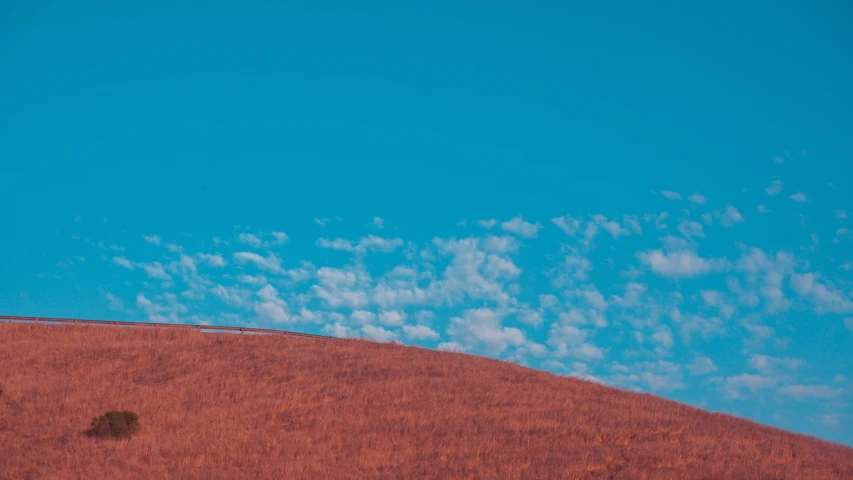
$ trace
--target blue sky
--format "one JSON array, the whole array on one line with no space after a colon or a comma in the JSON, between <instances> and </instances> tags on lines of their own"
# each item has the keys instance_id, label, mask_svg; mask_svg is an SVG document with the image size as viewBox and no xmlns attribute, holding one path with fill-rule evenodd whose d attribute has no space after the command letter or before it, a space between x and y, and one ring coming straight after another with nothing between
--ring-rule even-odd
<instances>
[{"instance_id":1,"label":"blue sky","mask_svg":"<svg viewBox=\"0 0 853 480\"><path fill-rule=\"evenodd\" d=\"M483 355L659 395L853 446L853 224L853 90L853 43L847 30L852 8L845 2L711 2L686 6L678 2L626 3L374 2L298 5L224 2L175 7L172 2L147 2L143 11L113 2L11 2L0 5L0 225L0 313L10 314L261 326L375 339Z\"/></svg>"}]
</instances>

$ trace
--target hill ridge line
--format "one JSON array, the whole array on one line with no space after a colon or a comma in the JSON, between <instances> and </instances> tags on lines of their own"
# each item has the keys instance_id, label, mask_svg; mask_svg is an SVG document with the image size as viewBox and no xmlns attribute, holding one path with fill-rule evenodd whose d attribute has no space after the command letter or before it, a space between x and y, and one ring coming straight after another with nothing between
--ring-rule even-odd
<instances>
[{"instance_id":1,"label":"hill ridge line","mask_svg":"<svg viewBox=\"0 0 853 480\"><path fill-rule=\"evenodd\" d=\"M336 337L290 331L286 330L231 326L152 322L138 322L114 320L101 320L31 316L12 316L0 315L0 322L11 323L20 323L50 325L85 325L127 327L184 329L194 329L205 333L232 332L289 336L307 338L341 340Z\"/></svg>"}]
</instances>

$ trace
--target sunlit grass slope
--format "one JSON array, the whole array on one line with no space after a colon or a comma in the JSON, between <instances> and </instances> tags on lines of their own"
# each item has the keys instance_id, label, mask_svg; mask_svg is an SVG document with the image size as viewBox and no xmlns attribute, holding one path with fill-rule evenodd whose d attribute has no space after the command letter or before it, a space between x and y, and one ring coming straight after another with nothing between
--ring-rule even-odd
<instances>
[{"instance_id":1,"label":"sunlit grass slope","mask_svg":"<svg viewBox=\"0 0 853 480\"><path fill-rule=\"evenodd\" d=\"M660 399L473 356L355 340L325 340L106 327L42 326L0 324L0 381L6 388L0 399L0 479L211 478L331 479L342 478L444 479L461 478L529 479L534 478L659 479L853 479L853 449ZM140 430L129 440L102 440L84 435L93 417L109 410L131 410L139 415Z\"/></svg>"}]
</instances>

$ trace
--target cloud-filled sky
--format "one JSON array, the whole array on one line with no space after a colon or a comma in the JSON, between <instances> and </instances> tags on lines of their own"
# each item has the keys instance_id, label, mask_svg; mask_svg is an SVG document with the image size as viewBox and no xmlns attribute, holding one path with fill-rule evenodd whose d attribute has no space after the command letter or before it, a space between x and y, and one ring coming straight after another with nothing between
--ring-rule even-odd
<instances>
[{"instance_id":1,"label":"cloud-filled sky","mask_svg":"<svg viewBox=\"0 0 853 480\"><path fill-rule=\"evenodd\" d=\"M8 3L0 7L0 172L3 200L0 209L0 314L31 315L261 326L462 351L635 390L639 390L853 446L853 196L853 43L845 26L853 11L843 4L713 2L701 7L657 4L654 11L627 2L567 5L433 3L404 7L398 2L303 6L215 3L196 8L154 1L141 10L100 2Z\"/></svg>"}]
</instances>

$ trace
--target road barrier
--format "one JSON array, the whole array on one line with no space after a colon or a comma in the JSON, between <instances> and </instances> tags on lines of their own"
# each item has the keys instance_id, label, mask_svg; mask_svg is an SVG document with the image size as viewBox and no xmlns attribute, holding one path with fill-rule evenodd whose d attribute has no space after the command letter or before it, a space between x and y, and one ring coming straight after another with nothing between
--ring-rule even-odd
<instances>
[{"instance_id":1,"label":"road barrier","mask_svg":"<svg viewBox=\"0 0 853 480\"><path fill-rule=\"evenodd\" d=\"M296 332L281 330L244 327L211 325L201 325L179 324L147 322L137 322L106 320L95 320L63 318L16 316L0 316L0 322L52 325L85 325L102 326L148 328L190 329L210 333L217 333L230 332L244 334L280 335L305 338L322 339L338 339L334 337Z\"/></svg>"}]
</instances>

